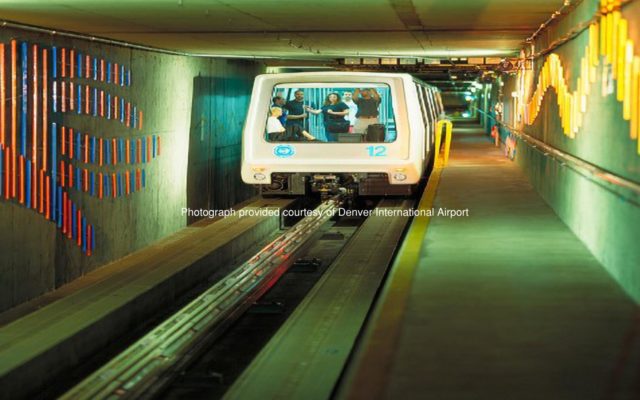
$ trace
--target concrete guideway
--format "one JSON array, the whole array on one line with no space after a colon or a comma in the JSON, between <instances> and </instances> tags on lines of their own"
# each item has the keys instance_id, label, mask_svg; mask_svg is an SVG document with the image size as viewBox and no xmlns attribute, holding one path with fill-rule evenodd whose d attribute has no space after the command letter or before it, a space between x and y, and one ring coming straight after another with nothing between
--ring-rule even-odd
<instances>
[{"instance_id":1,"label":"concrete guideway","mask_svg":"<svg viewBox=\"0 0 640 400\"><path fill-rule=\"evenodd\" d=\"M392 272L374 316L366 328L363 340L340 388L338 398L363 399L381 398L520 399L560 398L565 399L638 398L637 373L640 366L640 338L638 334L637 307L582 244L533 189L518 167L487 141L479 128L459 128L455 131L451 162L443 171L434 203L434 207L469 207L469 218L433 218L426 235L416 248L416 263ZM395 290L397 285L407 290Z\"/></svg>"},{"instance_id":2,"label":"concrete guideway","mask_svg":"<svg viewBox=\"0 0 640 400\"><path fill-rule=\"evenodd\" d=\"M230 262L265 236L280 227L280 217L255 216L243 218L231 217L185 229L166 239L87 275L84 284L76 284L79 288L46 306L0 328L0 385L2 398L15 398L33 393L88 356L159 310L182 293L214 272L216 268ZM293 200L257 200L247 207L285 209Z\"/></svg>"}]
</instances>

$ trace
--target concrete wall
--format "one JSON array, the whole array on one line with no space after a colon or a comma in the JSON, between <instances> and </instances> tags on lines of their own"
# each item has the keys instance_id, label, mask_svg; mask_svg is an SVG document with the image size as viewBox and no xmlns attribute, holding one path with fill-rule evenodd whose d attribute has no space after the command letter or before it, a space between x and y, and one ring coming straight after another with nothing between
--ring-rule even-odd
<instances>
[{"instance_id":1,"label":"concrete wall","mask_svg":"<svg viewBox=\"0 0 640 400\"><path fill-rule=\"evenodd\" d=\"M640 248L637 244L640 233L640 207L637 196L625 190L615 191L566 167L535 149L519 141L515 158L543 197L619 283L636 301L640 301ZM640 155L637 150L638 142L629 136L629 122L622 119L622 103L616 100L615 92L607 96L602 95L602 63L601 59L596 81L590 85L590 94L587 99L587 111L584 115L583 125L573 138L564 135L560 122L556 93L552 88L547 92L543 101L541 113L532 125L521 124L518 128L538 139L554 147L628 180L640 184ZM570 90L575 90L580 72L580 60L588 43L588 31L584 32L552 51L561 59ZM591 0L583 2L567 17L547 31L536 42L536 49L541 50L581 22L586 21L595 14L599 1ZM640 35L640 4L632 3L623 9L622 14L629 22L629 33L635 44L635 54L639 55ZM510 100L512 91L517 90L516 75L504 76L503 98L505 109L505 120L511 122L514 114ZM538 73L545 59L541 57L534 61L533 70L525 72L527 85L525 91L531 91L538 80ZM501 130L503 141L508 133L506 129Z\"/></svg>"},{"instance_id":2,"label":"concrete wall","mask_svg":"<svg viewBox=\"0 0 640 400\"><path fill-rule=\"evenodd\" d=\"M253 78L264 69L256 62L183 57L107 45L55 36L5 28L0 31L0 42L8 44L11 39L47 46L73 48L82 53L102 57L130 67L132 72L132 87L104 87L114 95L124 96L144 111L143 131L135 131L111 120L67 113L52 114L51 118L61 124L104 138L155 134L161 137L161 155L146 166L147 187L126 197L101 199L73 189L68 190L70 198L84 210L87 219L95 228L96 250L90 257L84 254L50 222L37 213L18 205L13 201L0 200L0 309L4 310L66 283L93 269L119 258L175 232L188 223L180 210L188 205L230 205L246 198L254 192L242 184L239 177L240 149L240 134ZM121 166L101 166L104 172L117 172ZM188 168L191 160L194 169Z\"/></svg>"}]
</instances>

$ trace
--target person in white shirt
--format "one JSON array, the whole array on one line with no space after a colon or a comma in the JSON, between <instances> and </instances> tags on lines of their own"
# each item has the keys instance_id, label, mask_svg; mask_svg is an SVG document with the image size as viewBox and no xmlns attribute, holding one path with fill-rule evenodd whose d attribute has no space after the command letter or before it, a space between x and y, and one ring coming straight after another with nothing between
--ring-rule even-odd
<instances>
[{"instance_id":1,"label":"person in white shirt","mask_svg":"<svg viewBox=\"0 0 640 400\"><path fill-rule=\"evenodd\" d=\"M270 107L270 116L268 117L266 129L267 131L269 141L284 141L288 129L284 127L279 119L282 114L282 108L278 107ZM301 136L305 137L308 141L314 141L317 139L306 131L298 127L294 126L291 129L296 137L302 138Z\"/></svg>"},{"instance_id":2,"label":"person in white shirt","mask_svg":"<svg viewBox=\"0 0 640 400\"><path fill-rule=\"evenodd\" d=\"M347 91L343 92L343 96L342 100L349 108L349 114L345 116L345 119L349 121L349 132L352 133L354 125L356 120L356 116L358 109L357 105L352 99L352 92Z\"/></svg>"}]
</instances>

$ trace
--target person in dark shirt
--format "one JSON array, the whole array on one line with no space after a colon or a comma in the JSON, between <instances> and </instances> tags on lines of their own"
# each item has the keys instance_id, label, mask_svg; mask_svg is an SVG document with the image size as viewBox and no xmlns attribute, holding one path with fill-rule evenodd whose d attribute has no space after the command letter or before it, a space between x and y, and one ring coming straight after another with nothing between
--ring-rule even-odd
<instances>
[{"instance_id":1,"label":"person in dark shirt","mask_svg":"<svg viewBox=\"0 0 640 400\"><path fill-rule=\"evenodd\" d=\"M337 133L347 133L349 129L349 121L344 118L345 116L349 114L349 107L343 102L342 102L338 93L330 93L326 98L323 107L317 110L307 106L305 110L316 115L322 113L326 136L329 142L337 142Z\"/></svg>"},{"instance_id":2,"label":"person in dark shirt","mask_svg":"<svg viewBox=\"0 0 640 400\"><path fill-rule=\"evenodd\" d=\"M354 125L354 133L366 133L368 126L370 125L380 123L378 118L379 114L378 108L381 102L380 96L374 88L368 89L356 89L353 94L353 101L358 107L358 111L356 114L356 121Z\"/></svg>"},{"instance_id":3,"label":"person in dark shirt","mask_svg":"<svg viewBox=\"0 0 640 400\"><path fill-rule=\"evenodd\" d=\"M288 115L286 121L286 126L297 125L305 129L306 119L308 115L305 111L304 106L304 92L301 90L296 90L294 93L295 98L289 101L282 107L288 111Z\"/></svg>"},{"instance_id":4,"label":"person in dark shirt","mask_svg":"<svg viewBox=\"0 0 640 400\"><path fill-rule=\"evenodd\" d=\"M271 107L277 107L281 109L282 113L280 117L278 117L278 118L283 126L287 125L286 124L288 113L288 109L284 108L285 104L285 100L282 96L278 95L271 99L273 103Z\"/></svg>"}]
</instances>

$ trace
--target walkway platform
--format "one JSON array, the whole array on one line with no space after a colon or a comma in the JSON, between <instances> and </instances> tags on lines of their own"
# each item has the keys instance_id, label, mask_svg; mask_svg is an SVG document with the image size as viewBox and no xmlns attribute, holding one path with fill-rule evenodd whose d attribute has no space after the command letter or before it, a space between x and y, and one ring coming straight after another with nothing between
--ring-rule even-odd
<instances>
[{"instance_id":1,"label":"walkway platform","mask_svg":"<svg viewBox=\"0 0 640 400\"><path fill-rule=\"evenodd\" d=\"M206 280L280 227L280 217L264 215L255 216L232 216L212 222L208 221L192 225L159 242L90 273L68 285L25 304L0 316L0 398L25 398L73 368L96 351L108 345L111 341L136 328L146 319L168 307L180 296L196 285ZM261 199L245 206L256 208L282 209L289 206L294 200Z\"/></svg>"},{"instance_id":2,"label":"walkway platform","mask_svg":"<svg viewBox=\"0 0 640 400\"><path fill-rule=\"evenodd\" d=\"M455 128L450 164L443 169L433 207L469 209L469 217L432 217L423 241L417 262L393 271L338 391L338 398L369 399L379 398L396 399L640 399L640 328L638 306L627 296L586 248L535 191L517 166L492 145L477 127Z\"/></svg>"}]
</instances>

